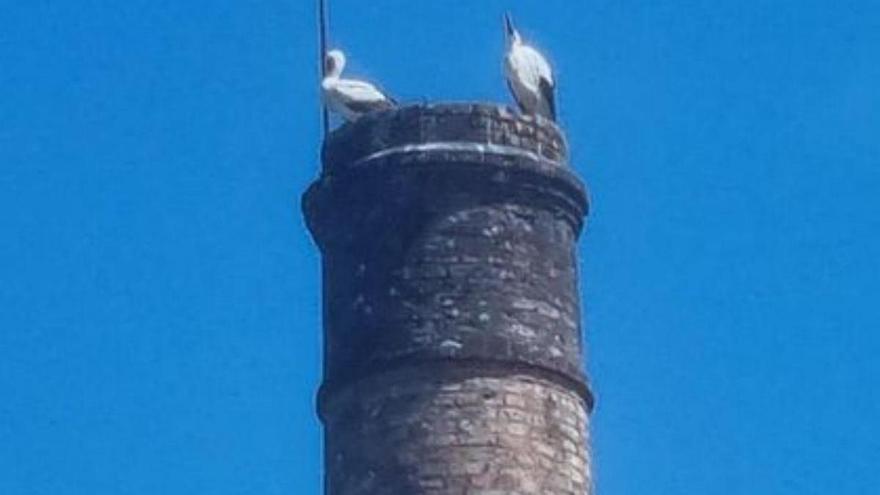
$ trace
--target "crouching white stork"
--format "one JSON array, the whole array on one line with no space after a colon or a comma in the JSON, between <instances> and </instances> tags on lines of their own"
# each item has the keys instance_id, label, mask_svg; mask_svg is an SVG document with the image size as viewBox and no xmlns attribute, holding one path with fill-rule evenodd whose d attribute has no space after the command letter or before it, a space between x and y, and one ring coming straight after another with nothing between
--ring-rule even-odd
<instances>
[{"instance_id":1,"label":"crouching white stork","mask_svg":"<svg viewBox=\"0 0 880 495\"><path fill-rule=\"evenodd\" d=\"M556 120L555 84L551 68L549 64L539 51L523 42L519 33L514 27L509 14L506 14L504 19L507 44L507 52L504 63L505 76L509 88L521 111L527 114L536 114L541 115L552 120Z\"/></svg>"},{"instance_id":2,"label":"crouching white stork","mask_svg":"<svg viewBox=\"0 0 880 495\"><path fill-rule=\"evenodd\" d=\"M396 106L396 102L373 85L365 81L339 78L347 62L344 54L338 50L332 50L327 53L325 60L325 76L321 82L322 97L329 110L340 115L348 121L353 121L365 114L373 111L389 109Z\"/></svg>"}]
</instances>

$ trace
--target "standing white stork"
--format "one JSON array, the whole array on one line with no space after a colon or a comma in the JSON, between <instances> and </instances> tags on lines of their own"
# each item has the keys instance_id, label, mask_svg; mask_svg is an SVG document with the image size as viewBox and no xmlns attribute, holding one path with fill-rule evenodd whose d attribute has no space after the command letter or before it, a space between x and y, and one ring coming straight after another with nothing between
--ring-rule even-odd
<instances>
[{"instance_id":1,"label":"standing white stork","mask_svg":"<svg viewBox=\"0 0 880 495\"><path fill-rule=\"evenodd\" d=\"M551 68L545 58L533 47L523 42L519 33L514 27L509 14L506 14L504 19L507 44L507 52L504 63L505 75L509 89L520 108L526 114L539 114L552 120L556 120L555 84Z\"/></svg>"},{"instance_id":2,"label":"standing white stork","mask_svg":"<svg viewBox=\"0 0 880 495\"><path fill-rule=\"evenodd\" d=\"M348 121L353 121L365 114L373 111L389 109L396 106L396 101L386 95L373 85L365 81L339 78L346 64L345 55L339 50L332 50L327 53L325 60L325 66L326 74L321 83L322 97L329 110L340 115Z\"/></svg>"}]
</instances>

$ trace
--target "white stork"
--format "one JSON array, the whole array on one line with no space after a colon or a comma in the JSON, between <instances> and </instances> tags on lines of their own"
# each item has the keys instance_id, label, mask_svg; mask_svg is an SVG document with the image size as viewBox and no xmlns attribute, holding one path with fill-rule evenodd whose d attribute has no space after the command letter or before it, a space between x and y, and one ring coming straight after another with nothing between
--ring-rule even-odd
<instances>
[{"instance_id":1,"label":"white stork","mask_svg":"<svg viewBox=\"0 0 880 495\"><path fill-rule=\"evenodd\" d=\"M329 110L340 115L348 121L353 121L365 114L373 111L389 109L396 106L396 102L373 85L365 81L339 78L347 62L344 54L339 50L332 50L327 53L325 60L325 76L321 82L322 97Z\"/></svg>"},{"instance_id":2,"label":"white stork","mask_svg":"<svg viewBox=\"0 0 880 495\"><path fill-rule=\"evenodd\" d=\"M550 65L542 55L533 47L523 42L519 33L514 27L509 14L506 14L504 20L508 50L504 62L505 75L509 89L520 108L526 114L539 114L552 120L556 120L555 89L555 83Z\"/></svg>"}]
</instances>

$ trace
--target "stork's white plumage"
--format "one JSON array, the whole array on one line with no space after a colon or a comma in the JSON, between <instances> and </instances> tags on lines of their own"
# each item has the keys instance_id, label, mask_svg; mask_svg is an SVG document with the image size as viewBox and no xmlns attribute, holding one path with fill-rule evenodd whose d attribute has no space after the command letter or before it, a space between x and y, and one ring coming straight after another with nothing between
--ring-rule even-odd
<instances>
[{"instance_id":1,"label":"stork's white plumage","mask_svg":"<svg viewBox=\"0 0 880 495\"><path fill-rule=\"evenodd\" d=\"M531 46L523 42L519 33L514 27L508 13L505 17L505 28L508 46L504 66L506 80L513 96L523 113L541 115L552 120L556 120L555 89L555 83L551 68L549 64L540 52Z\"/></svg>"},{"instance_id":2,"label":"stork's white plumage","mask_svg":"<svg viewBox=\"0 0 880 495\"><path fill-rule=\"evenodd\" d=\"M344 79L340 77L346 62L344 54L338 50L332 50L326 54L325 63L325 76L321 82L322 97L328 109L340 115L348 121L353 121L365 114L373 111L389 109L396 106L396 102L373 85L364 81L349 79Z\"/></svg>"}]
</instances>

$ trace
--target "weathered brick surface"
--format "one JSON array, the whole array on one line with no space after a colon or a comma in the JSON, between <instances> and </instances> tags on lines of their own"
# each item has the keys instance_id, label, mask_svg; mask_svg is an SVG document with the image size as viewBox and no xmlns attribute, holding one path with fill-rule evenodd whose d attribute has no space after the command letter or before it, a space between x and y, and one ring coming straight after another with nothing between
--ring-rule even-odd
<instances>
[{"instance_id":1,"label":"weathered brick surface","mask_svg":"<svg viewBox=\"0 0 880 495\"><path fill-rule=\"evenodd\" d=\"M393 493L579 493L587 493L586 413L593 404L583 371L575 247L588 208L584 187L568 168L564 138L551 122L523 117L492 105L440 105L411 107L369 116L330 134L324 146L322 174L303 198L307 221L323 253L325 374L318 405L327 430L327 493L334 495Z\"/></svg>"},{"instance_id":2,"label":"weathered brick surface","mask_svg":"<svg viewBox=\"0 0 880 495\"><path fill-rule=\"evenodd\" d=\"M324 173L333 173L356 165L358 160L375 152L402 145L431 142L457 142L507 145L532 152L554 162L564 162L567 158L567 149L563 134L553 123L540 117L525 117L504 107L482 104L443 104L439 105L417 105L405 107L398 110L372 114L361 119L355 124L349 124L333 132L328 138L323 151Z\"/></svg>"},{"instance_id":3,"label":"weathered brick surface","mask_svg":"<svg viewBox=\"0 0 880 495\"><path fill-rule=\"evenodd\" d=\"M458 494L587 494L590 486L587 428L587 412L579 396L556 383L526 375L494 376L473 376L466 372L426 370L411 368L373 376L341 391L328 401L327 440L326 445L327 493L351 495Z\"/></svg>"}]
</instances>

